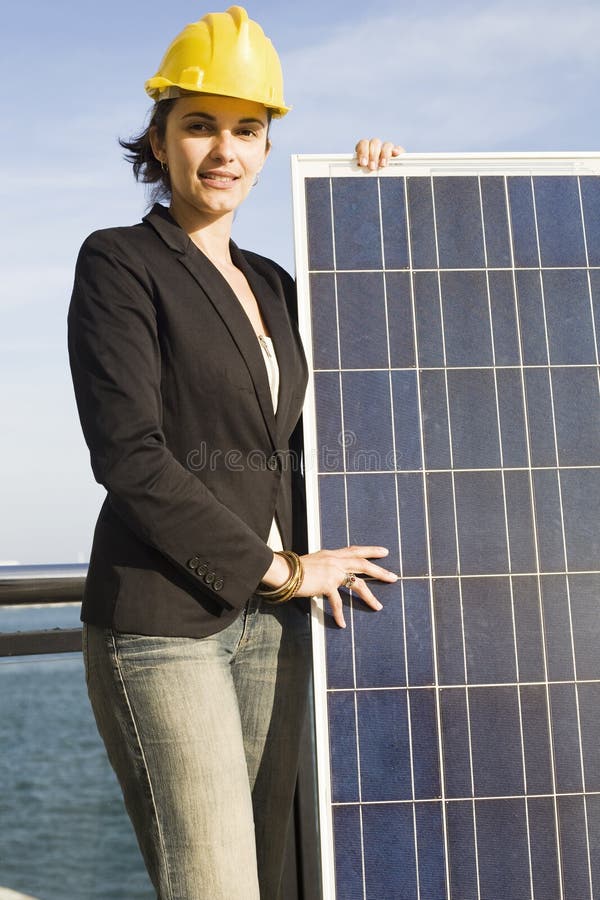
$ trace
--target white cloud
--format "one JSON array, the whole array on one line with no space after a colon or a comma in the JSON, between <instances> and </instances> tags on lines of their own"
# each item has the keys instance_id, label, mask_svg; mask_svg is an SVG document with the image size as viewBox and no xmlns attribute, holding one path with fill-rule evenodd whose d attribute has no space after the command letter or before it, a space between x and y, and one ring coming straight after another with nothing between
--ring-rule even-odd
<instances>
[{"instance_id":1,"label":"white cloud","mask_svg":"<svg viewBox=\"0 0 600 900\"><path fill-rule=\"evenodd\" d=\"M332 150L340 150L340 141L333 147L330 141L348 132L348 119L353 129L380 126L415 149L489 149L537 139L542 130L556 124L556 140L562 150L566 137L558 132L561 120L569 120L575 107L593 99L600 57L600 8L587 3L571 6L512 3L496 3L478 9L455 8L432 17L431 10L388 15L354 26L343 26L321 44L288 53L283 60L288 92L300 113L285 136L309 151L309 142L328 140ZM598 128L587 115L581 128Z\"/></svg>"}]
</instances>

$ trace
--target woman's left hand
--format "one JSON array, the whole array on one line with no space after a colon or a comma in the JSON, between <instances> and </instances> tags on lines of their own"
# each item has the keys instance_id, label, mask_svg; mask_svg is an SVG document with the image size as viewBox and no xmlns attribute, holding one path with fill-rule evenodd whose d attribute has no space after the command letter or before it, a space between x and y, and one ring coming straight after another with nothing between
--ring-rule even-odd
<instances>
[{"instance_id":1,"label":"woman's left hand","mask_svg":"<svg viewBox=\"0 0 600 900\"><path fill-rule=\"evenodd\" d=\"M396 157L404 152L404 148L389 141L383 142L377 138L370 139L362 139L357 142L355 149L358 166L372 170L386 166L392 157Z\"/></svg>"}]
</instances>

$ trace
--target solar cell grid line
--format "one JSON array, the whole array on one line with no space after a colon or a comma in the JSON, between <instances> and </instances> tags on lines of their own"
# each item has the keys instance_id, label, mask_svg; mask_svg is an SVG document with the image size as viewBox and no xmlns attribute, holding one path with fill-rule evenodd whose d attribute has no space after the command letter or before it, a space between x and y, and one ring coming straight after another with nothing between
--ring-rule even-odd
<instances>
[{"instance_id":1,"label":"solar cell grid line","mask_svg":"<svg viewBox=\"0 0 600 900\"><path fill-rule=\"evenodd\" d=\"M583 786L583 808L585 827L585 837L590 894L593 893L589 830L587 813L585 767L583 757L583 746L578 691L575 686L574 695L578 735L582 786ZM568 573L565 578L566 595L574 676L577 683L577 663L573 635L573 624ZM560 514L560 528L567 574L569 569L560 474L557 479ZM560 459L557 432L556 415L551 370L549 376L550 398L552 413L552 426L557 467ZM540 283L546 347L548 362L552 359L548 334L548 327L543 276L540 269ZM539 258L541 263L542 257L536 200L536 187L532 176L531 183L535 223L535 232ZM579 201L579 181L577 180L576 186ZM582 237L585 245L585 233L582 227Z\"/></svg>"},{"instance_id":2,"label":"solar cell grid line","mask_svg":"<svg viewBox=\"0 0 600 900\"><path fill-rule=\"evenodd\" d=\"M396 432L394 421L394 390L392 378L392 362L391 355L387 284L384 276L383 283L387 354L389 371L390 415L392 426L392 445L393 459L397 460ZM408 749L409 753L411 798L415 801L415 788L410 694L407 690ZM419 848L416 809L413 801L413 835L415 855L415 873L417 900L420 900L419 857ZM384 272L386 269L386 253L380 184L378 181L377 190L382 262ZM397 522L397 533L399 552L399 573L403 576L403 556L402 537L399 526L400 520L400 510L397 481L395 482L395 502ZM402 643L406 648L406 616L403 587L401 583L400 590L402 613ZM407 686L409 682L408 659L405 652L404 667L404 673Z\"/></svg>"},{"instance_id":3,"label":"solar cell grid line","mask_svg":"<svg viewBox=\"0 0 600 900\"><path fill-rule=\"evenodd\" d=\"M300 326L312 370L303 419L310 549L353 543L381 543L390 546L389 564L402 576L396 585L373 585L385 608L375 616L349 596L346 632L333 628L320 600L314 600L313 639L323 898L412 898L428 900L600 900L600 686L598 594L600 587L600 538L595 511L600 504L600 365L600 154L406 154L381 173L361 173L347 157L299 157L293 163Z\"/></svg>"},{"instance_id":4,"label":"solar cell grid line","mask_svg":"<svg viewBox=\"0 0 600 900\"><path fill-rule=\"evenodd\" d=\"M448 426L448 438L450 461L451 489L454 525L456 540L456 567L461 624L464 647L465 677L465 701L466 725L472 800L471 805L473 824L474 850L474 860L477 894L477 900L481 900L481 882L478 843L478 826L476 804L475 773L473 751L471 700L469 689L469 676L466 651L467 643L466 639L461 559L459 540L458 513L457 508L453 433L448 376L448 360L447 356L445 319L442 284L442 274L440 270L440 256L438 240L438 231L435 183L431 178L433 220L436 254L438 287L440 302L440 317L442 344L442 354L444 370L446 409ZM482 248L485 261L485 239ZM481 220L483 228L483 212L481 212Z\"/></svg>"}]
</instances>

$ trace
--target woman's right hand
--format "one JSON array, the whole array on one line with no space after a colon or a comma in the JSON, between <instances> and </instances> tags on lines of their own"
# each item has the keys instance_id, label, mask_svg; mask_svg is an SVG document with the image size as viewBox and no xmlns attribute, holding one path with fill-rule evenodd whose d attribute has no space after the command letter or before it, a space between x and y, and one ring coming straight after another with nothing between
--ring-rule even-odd
<instances>
[{"instance_id":1,"label":"woman's right hand","mask_svg":"<svg viewBox=\"0 0 600 900\"><path fill-rule=\"evenodd\" d=\"M349 575L356 576L352 586L353 593L360 597L368 607L374 610L382 609L382 605L372 593L364 579L357 577L359 573L385 582L392 583L398 580L398 575L370 561L388 556L388 549L378 546L350 546L334 550L321 550L301 557L304 575L301 585L296 595L303 597L322 595L328 599L334 620L339 627L346 628L343 613L343 605L339 590L345 583Z\"/></svg>"}]
</instances>

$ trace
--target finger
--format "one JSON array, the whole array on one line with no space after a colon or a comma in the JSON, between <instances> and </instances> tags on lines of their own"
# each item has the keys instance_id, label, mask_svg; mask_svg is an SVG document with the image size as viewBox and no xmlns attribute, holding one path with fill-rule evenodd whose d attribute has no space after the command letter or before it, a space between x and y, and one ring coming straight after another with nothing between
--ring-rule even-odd
<instances>
[{"instance_id":1,"label":"finger","mask_svg":"<svg viewBox=\"0 0 600 900\"><path fill-rule=\"evenodd\" d=\"M394 147L393 143L391 141L387 141L382 145L379 157L379 166L384 168L387 164L392 155Z\"/></svg>"},{"instance_id":2,"label":"finger","mask_svg":"<svg viewBox=\"0 0 600 900\"><path fill-rule=\"evenodd\" d=\"M346 547L336 549L327 552L332 555L343 558L360 556L370 558L380 558L388 555L389 551L387 547L379 546L350 545Z\"/></svg>"},{"instance_id":3,"label":"finger","mask_svg":"<svg viewBox=\"0 0 600 900\"><path fill-rule=\"evenodd\" d=\"M357 579L351 589L353 593L359 596L367 606L377 611L381 610L383 606L362 579Z\"/></svg>"},{"instance_id":4,"label":"finger","mask_svg":"<svg viewBox=\"0 0 600 900\"><path fill-rule=\"evenodd\" d=\"M362 139L357 142L355 150L356 154L357 160L358 165L366 167L368 165L369 147L369 143L368 139Z\"/></svg>"},{"instance_id":5,"label":"finger","mask_svg":"<svg viewBox=\"0 0 600 900\"><path fill-rule=\"evenodd\" d=\"M398 145L393 146L392 155L393 156L395 157L400 155L405 152L405 150L402 146Z\"/></svg>"},{"instance_id":6,"label":"finger","mask_svg":"<svg viewBox=\"0 0 600 900\"><path fill-rule=\"evenodd\" d=\"M377 138L372 138L369 143L369 169L374 170L378 168L382 144L381 140Z\"/></svg>"},{"instance_id":7,"label":"finger","mask_svg":"<svg viewBox=\"0 0 600 900\"><path fill-rule=\"evenodd\" d=\"M346 624L343 613L343 605L341 597L338 591L335 591L327 595L333 618L337 625L341 628L346 628Z\"/></svg>"}]
</instances>

